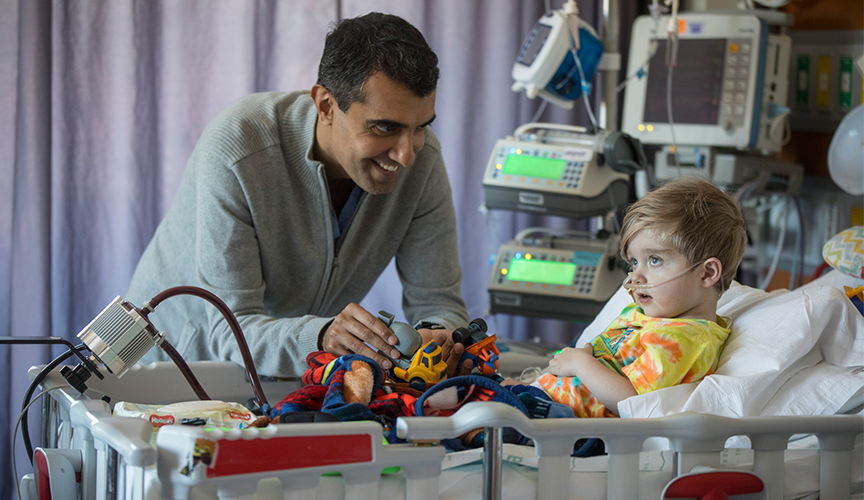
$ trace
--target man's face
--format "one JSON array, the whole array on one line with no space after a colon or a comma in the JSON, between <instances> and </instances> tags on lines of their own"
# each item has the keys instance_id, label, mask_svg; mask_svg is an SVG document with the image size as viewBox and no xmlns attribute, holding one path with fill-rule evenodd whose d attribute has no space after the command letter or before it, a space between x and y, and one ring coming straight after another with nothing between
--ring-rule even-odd
<instances>
[{"instance_id":1,"label":"man's face","mask_svg":"<svg viewBox=\"0 0 864 500\"><path fill-rule=\"evenodd\" d=\"M370 76L363 85L363 102L353 102L345 113L334 104L329 125L329 139L324 146L324 162L330 178L350 178L365 191L374 194L388 193L392 191L402 170L413 165L417 154L424 144L425 136L424 127L432 122L435 117L435 91L425 97L418 97L404 86L389 79L383 73L379 72Z\"/></svg>"}]
</instances>

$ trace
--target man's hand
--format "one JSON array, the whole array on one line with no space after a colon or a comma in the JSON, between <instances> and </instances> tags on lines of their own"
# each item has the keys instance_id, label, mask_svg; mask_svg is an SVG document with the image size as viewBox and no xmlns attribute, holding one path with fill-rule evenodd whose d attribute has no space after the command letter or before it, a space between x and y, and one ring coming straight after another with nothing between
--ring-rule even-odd
<instances>
[{"instance_id":1,"label":"man's hand","mask_svg":"<svg viewBox=\"0 0 864 500\"><path fill-rule=\"evenodd\" d=\"M401 357L399 352L394 346L398 341L397 337L377 317L355 303L351 303L337 316L327 328L322 336L321 345L325 351L337 356L348 354L359 354L375 360L382 368L386 370L392 367L392 363L387 359L373 350L369 345L390 355L394 359Z\"/></svg>"},{"instance_id":2,"label":"man's hand","mask_svg":"<svg viewBox=\"0 0 864 500\"><path fill-rule=\"evenodd\" d=\"M447 378L459 375L465 375L470 374L471 368L467 363L463 366L458 366L465 348L462 344L454 343L452 339L452 331L444 329L421 329L417 331L421 334L423 346L431 340L435 340L442 350L442 358L447 362Z\"/></svg>"},{"instance_id":3,"label":"man's hand","mask_svg":"<svg viewBox=\"0 0 864 500\"><path fill-rule=\"evenodd\" d=\"M578 376L579 366L584 364L590 360L594 360L592 346L590 343L580 348L565 347L562 351L555 355L549 363L549 371L554 375L562 377Z\"/></svg>"}]
</instances>

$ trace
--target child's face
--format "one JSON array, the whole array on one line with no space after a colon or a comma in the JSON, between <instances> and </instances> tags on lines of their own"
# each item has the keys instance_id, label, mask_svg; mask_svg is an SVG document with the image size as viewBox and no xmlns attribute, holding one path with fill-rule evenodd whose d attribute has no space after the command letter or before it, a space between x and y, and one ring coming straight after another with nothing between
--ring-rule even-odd
<instances>
[{"instance_id":1,"label":"child's face","mask_svg":"<svg viewBox=\"0 0 864 500\"><path fill-rule=\"evenodd\" d=\"M636 233L628 247L628 259L632 269L631 283L638 285L658 284L650 288L637 288L631 292L634 300L647 316L665 318L698 318L716 321L716 312L717 292L702 279L705 274L704 263L694 267L686 257L665 240L664 233L651 229L643 229Z\"/></svg>"}]
</instances>

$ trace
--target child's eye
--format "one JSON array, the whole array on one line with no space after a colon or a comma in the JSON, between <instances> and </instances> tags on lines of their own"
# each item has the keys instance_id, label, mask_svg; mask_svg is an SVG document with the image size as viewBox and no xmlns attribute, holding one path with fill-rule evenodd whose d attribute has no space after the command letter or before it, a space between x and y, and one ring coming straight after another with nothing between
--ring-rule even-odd
<instances>
[{"instance_id":1,"label":"child's eye","mask_svg":"<svg viewBox=\"0 0 864 500\"><path fill-rule=\"evenodd\" d=\"M635 269L637 267L638 263L636 259L630 259L630 264L631 268Z\"/></svg>"},{"instance_id":2,"label":"child's eye","mask_svg":"<svg viewBox=\"0 0 864 500\"><path fill-rule=\"evenodd\" d=\"M655 256L651 256L649 259L649 264L653 266L659 265L662 262L661 259Z\"/></svg>"}]
</instances>

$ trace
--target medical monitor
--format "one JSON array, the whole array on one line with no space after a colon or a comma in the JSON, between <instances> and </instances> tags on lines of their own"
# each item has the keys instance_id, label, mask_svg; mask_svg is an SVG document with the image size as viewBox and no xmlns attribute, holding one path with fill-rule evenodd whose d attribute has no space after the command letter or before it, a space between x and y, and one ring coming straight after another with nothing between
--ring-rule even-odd
<instances>
[{"instance_id":1,"label":"medical monitor","mask_svg":"<svg viewBox=\"0 0 864 500\"><path fill-rule=\"evenodd\" d=\"M559 237L551 240L551 247L544 244L535 245L536 240L526 241L515 240L500 246L493 267L489 282L490 310L493 314L502 313L559 319L571 321L591 321L600 311L619 287L626 275L617 264L618 237L610 239L577 239Z\"/></svg>"},{"instance_id":2,"label":"medical monitor","mask_svg":"<svg viewBox=\"0 0 864 500\"><path fill-rule=\"evenodd\" d=\"M608 163L600 161L601 155L593 149L596 145L586 139L588 145L534 142L508 137L497 142L490 156L483 180L486 208L521 211L575 218L585 218L605 214L614 209L625 206L628 200L629 179L627 175L613 170Z\"/></svg>"},{"instance_id":3,"label":"medical monitor","mask_svg":"<svg viewBox=\"0 0 864 500\"><path fill-rule=\"evenodd\" d=\"M671 93L671 127L668 113L669 69L666 63L669 40L666 32L667 18L661 17L657 24L648 16L638 17L633 26L627 74L632 77L625 91L622 130L646 144L723 147L777 151L782 147L782 127L777 127L778 106L786 106L788 90L788 68L791 43L789 37L769 34L767 24L751 14L700 14L680 14L678 25L677 60L672 72ZM651 56L650 49L654 45L656 50Z\"/></svg>"}]
</instances>

